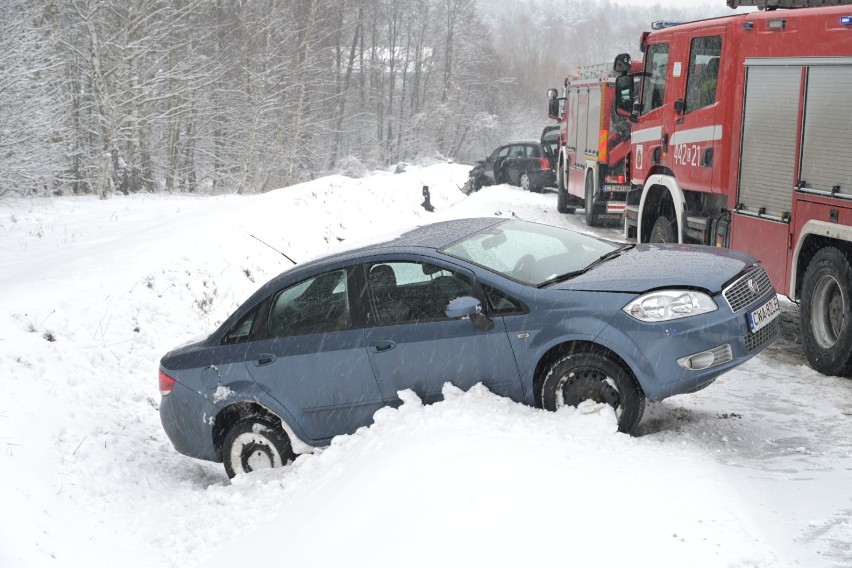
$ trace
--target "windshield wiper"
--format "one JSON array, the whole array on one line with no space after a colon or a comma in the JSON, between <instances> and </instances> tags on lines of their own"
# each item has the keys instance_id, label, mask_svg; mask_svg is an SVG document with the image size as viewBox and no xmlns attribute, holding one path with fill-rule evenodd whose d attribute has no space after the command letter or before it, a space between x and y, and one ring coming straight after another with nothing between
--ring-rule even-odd
<instances>
[{"instance_id":1,"label":"windshield wiper","mask_svg":"<svg viewBox=\"0 0 852 568\"><path fill-rule=\"evenodd\" d=\"M542 288L552 284L562 282L583 274L605 262L620 256L624 252L633 248L635 244L625 244L617 249L609 252L603 255L582 269L577 270L564 274L551 277L538 285L538 288Z\"/></svg>"}]
</instances>

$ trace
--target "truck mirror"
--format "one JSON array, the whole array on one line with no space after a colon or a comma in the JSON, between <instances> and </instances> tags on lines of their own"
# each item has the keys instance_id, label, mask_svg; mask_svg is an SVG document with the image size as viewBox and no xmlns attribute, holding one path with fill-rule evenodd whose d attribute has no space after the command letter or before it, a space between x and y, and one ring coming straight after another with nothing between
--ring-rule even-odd
<instances>
[{"instance_id":1,"label":"truck mirror","mask_svg":"<svg viewBox=\"0 0 852 568\"><path fill-rule=\"evenodd\" d=\"M625 74L629 72L631 68L631 59L629 53L624 53L617 55L614 61L613 68L614 71L619 74Z\"/></svg>"},{"instance_id":2,"label":"truck mirror","mask_svg":"<svg viewBox=\"0 0 852 568\"><path fill-rule=\"evenodd\" d=\"M633 113L634 93L634 77L625 74L617 76L615 80L615 105L616 113L620 116L628 117Z\"/></svg>"},{"instance_id":3,"label":"truck mirror","mask_svg":"<svg viewBox=\"0 0 852 568\"><path fill-rule=\"evenodd\" d=\"M558 93L557 89L553 88L549 88L551 89L548 89L548 98L550 99L554 99L558 97Z\"/></svg>"},{"instance_id":4,"label":"truck mirror","mask_svg":"<svg viewBox=\"0 0 852 568\"><path fill-rule=\"evenodd\" d=\"M559 99L555 98L550 98L548 106L548 113L551 118L556 119L560 119L559 104Z\"/></svg>"}]
</instances>

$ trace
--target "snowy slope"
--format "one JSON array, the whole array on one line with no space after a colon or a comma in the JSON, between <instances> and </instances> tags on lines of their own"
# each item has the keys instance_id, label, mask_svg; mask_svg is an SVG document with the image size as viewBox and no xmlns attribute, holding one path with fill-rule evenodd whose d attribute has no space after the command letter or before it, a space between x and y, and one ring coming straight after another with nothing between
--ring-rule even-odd
<instances>
[{"instance_id":1,"label":"snowy slope","mask_svg":"<svg viewBox=\"0 0 852 568\"><path fill-rule=\"evenodd\" d=\"M470 168L449 163L353 179L334 176L256 196L191 197L147 196L0 201L0 566L231 566L236 562L265 563L278 556L286 566L506 566L580 563L595 566L849 566L852 562L852 388L847 380L818 375L806 366L797 344L785 340L704 391L649 406L637 438L616 433L614 418L604 409L591 406L548 413L518 405L477 388L465 394L447 385L445 402L425 407L412 395L400 409L379 411L375 424L281 470L253 474L229 483L221 466L177 455L160 428L156 374L159 357L173 346L214 327L261 284L290 264L252 235L300 261L375 235L434 220L482 215L513 216L587 229L579 216L555 214L555 194L529 194L508 186L489 187L466 198L458 189ZM420 208L422 185L430 186L434 214ZM618 239L617 229L594 231Z\"/></svg>"}]
</instances>

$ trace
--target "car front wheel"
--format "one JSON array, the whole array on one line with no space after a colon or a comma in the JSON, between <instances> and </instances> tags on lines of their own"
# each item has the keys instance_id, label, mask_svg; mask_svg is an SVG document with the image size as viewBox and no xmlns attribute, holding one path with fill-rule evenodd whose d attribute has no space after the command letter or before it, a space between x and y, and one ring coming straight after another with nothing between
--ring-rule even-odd
<instances>
[{"instance_id":1,"label":"car front wheel","mask_svg":"<svg viewBox=\"0 0 852 568\"><path fill-rule=\"evenodd\" d=\"M546 374L542 387L542 405L545 409L554 411L564 406L576 406L586 400L607 404L613 408L617 419L619 431L630 432L638 425L644 412L645 398L640 387L633 376L619 363L603 352L593 351L571 353L552 364Z\"/></svg>"},{"instance_id":2,"label":"car front wheel","mask_svg":"<svg viewBox=\"0 0 852 568\"><path fill-rule=\"evenodd\" d=\"M828 247L819 251L810 262L803 280L800 321L803 345L809 362L814 369L827 375L846 376L852 374L852 306L850 284L852 280L852 267L847 257L839 249Z\"/></svg>"},{"instance_id":3,"label":"car front wheel","mask_svg":"<svg viewBox=\"0 0 852 568\"><path fill-rule=\"evenodd\" d=\"M223 456L224 466L228 477L232 478L239 474L265 469L280 467L289 463L295 458L290 441L282 426L274 420L265 416L252 416L236 422L225 437L223 449Z\"/></svg>"}]
</instances>

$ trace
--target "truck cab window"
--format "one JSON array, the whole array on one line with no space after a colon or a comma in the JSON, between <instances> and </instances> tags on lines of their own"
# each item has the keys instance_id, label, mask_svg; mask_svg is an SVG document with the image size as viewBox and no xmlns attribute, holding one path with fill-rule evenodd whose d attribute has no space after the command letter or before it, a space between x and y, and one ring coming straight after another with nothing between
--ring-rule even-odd
<instances>
[{"instance_id":1,"label":"truck cab window","mask_svg":"<svg viewBox=\"0 0 852 568\"><path fill-rule=\"evenodd\" d=\"M646 56L646 66L645 71L648 75L644 77L642 97L642 105L643 113L649 112L657 108L662 106L665 100L665 89L667 76L668 62L668 44L652 44L647 47Z\"/></svg>"},{"instance_id":2,"label":"truck cab window","mask_svg":"<svg viewBox=\"0 0 852 568\"><path fill-rule=\"evenodd\" d=\"M690 112L714 104L716 99L717 85L722 44L722 38L718 36L697 37L692 40L691 45L685 101L685 112Z\"/></svg>"}]
</instances>

